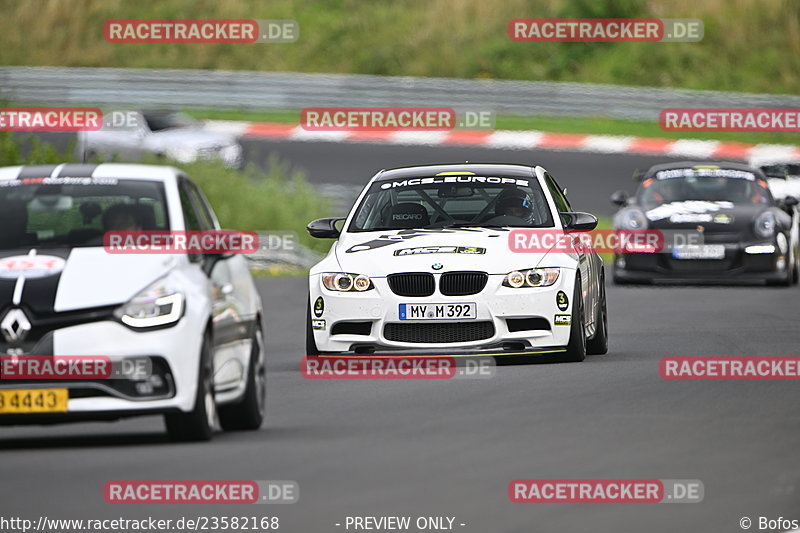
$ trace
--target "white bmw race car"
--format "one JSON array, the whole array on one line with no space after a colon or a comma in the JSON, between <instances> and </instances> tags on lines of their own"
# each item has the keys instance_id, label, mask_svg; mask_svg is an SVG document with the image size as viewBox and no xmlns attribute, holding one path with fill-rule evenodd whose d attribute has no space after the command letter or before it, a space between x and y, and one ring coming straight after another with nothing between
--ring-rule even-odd
<instances>
[{"instance_id":1,"label":"white bmw race car","mask_svg":"<svg viewBox=\"0 0 800 533\"><path fill-rule=\"evenodd\" d=\"M262 306L244 258L237 254L173 253L110 253L102 240L111 230L151 232L219 231L217 219L200 189L181 171L172 167L124 164L65 164L0 168L0 424L54 423L163 413L170 438L177 440L208 440L217 424L224 429L257 429L262 423L265 395L264 353L261 328ZM82 372L87 366L66 366L68 360L110 364L114 372Z\"/></svg>"},{"instance_id":2,"label":"white bmw race car","mask_svg":"<svg viewBox=\"0 0 800 533\"><path fill-rule=\"evenodd\" d=\"M566 361L582 361L586 354L607 352L607 318L602 259L576 239L566 251L563 246L526 252L512 251L510 237L515 231L533 229L565 235L565 230L589 231L598 223L594 216L573 211L561 187L544 168L501 164L460 164L411 167L382 171L373 177L346 218L316 220L307 227L313 237L338 239L326 257L310 270L307 324L307 353L311 356L346 354L377 355L427 354L434 355L514 356L519 359L540 354L555 354Z\"/></svg>"}]
</instances>

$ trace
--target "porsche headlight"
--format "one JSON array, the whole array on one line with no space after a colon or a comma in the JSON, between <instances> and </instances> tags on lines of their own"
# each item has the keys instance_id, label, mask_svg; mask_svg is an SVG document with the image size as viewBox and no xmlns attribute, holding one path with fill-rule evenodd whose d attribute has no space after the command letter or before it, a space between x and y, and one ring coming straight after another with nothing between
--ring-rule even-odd
<instances>
[{"instance_id":1,"label":"porsche headlight","mask_svg":"<svg viewBox=\"0 0 800 533\"><path fill-rule=\"evenodd\" d=\"M512 271L511 273L507 274L502 285L512 288L533 287L544 287L553 285L558 279L560 272L559 268L535 268L532 269Z\"/></svg>"},{"instance_id":2,"label":"porsche headlight","mask_svg":"<svg viewBox=\"0 0 800 533\"><path fill-rule=\"evenodd\" d=\"M764 238L772 237L775 232L777 222L774 214L769 211L765 211L756 217L754 224L754 229L757 236Z\"/></svg>"},{"instance_id":3,"label":"porsche headlight","mask_svg":"<svg viewBox=\"0 0 800 533\"><path fill-rule=\"evenodd\" d=\"M183 293L173 289L162 279L145 288L117 311L116 315L122 323L134 328L144 328L174 324L180 319L183 313L185 301Z\"/></svg>"},{"instance_id":4,"label":"porsche headlight","mask_svg":"<svg viewBox=\"0 0 800 533\"><path fill-rule=\"evenodd\" d=\"M622 228L620 229L639 230L647 229L648 222L644 213L640 210L632 209L624 213L621 218Z\"/></svg>"},{"instance_id":5,"label":"porsche headlight","mask_svg":"<svg viewBox=\"0 0 800 533\"><path fill-rule=\"evenodd\" d=\"M345 292L363 292L375 288L369 277L363 274L343 273L322 273L322 282L325 288L332 291Z\"/></svg>"}]
</instances>

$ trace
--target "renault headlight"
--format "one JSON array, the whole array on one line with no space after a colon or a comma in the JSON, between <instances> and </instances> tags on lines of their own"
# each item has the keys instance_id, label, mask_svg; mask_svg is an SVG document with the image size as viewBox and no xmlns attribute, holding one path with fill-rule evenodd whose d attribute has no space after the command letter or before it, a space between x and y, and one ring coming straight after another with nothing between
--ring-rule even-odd
<instances>
[{"instance_id":1,"label":"renault headlight","mask_svg":"<svg viewBox=\"0 0 800 533\"><path fill-rule=\"evenodd\" d=\"M135 328L145 328L175 324L181 317L185 306L184 294L172 288L163 280L160 280L147 287L120 308L115 313L118 319L126 325Z\"/></svg>"},{"instance_id":2,"label":"renault headlight","mask_svg":"<svg viewBox=\"0 0 800 533\"><path fill-rule=\"evenodd\" d=\"M370 278L363 274L343 273L322 273L322 283L328 290L342 292L363 292L374 288Z\"/></svg>"},{"instance_id":3,"label":"renault headlight","mask_svg":"<svg viewBox=\"0 0 800 533\"><path fill-rule=\"evenodd\" d=\"M560 273L559 268L533 268L535 269L519 270L513 271L506 275L502 285L512 288L533 287L544 287L553 285L558 279Z\"/></svg>"}]
</instances>

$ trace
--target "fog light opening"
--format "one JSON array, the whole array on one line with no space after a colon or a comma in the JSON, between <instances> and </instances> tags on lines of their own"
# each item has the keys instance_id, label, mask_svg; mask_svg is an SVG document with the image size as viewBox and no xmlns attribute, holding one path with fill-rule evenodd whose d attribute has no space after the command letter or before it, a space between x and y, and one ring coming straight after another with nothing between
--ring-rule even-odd
<instances>
[{"instance_id":1,"label":"fog light opening","mask_svg":"<svg viewBox=\"0 0 800 533\"><path fill-rule=\"evenodd\" d=\"M374 346L366 345L361 345L363 346L358 346L354 348L354 352L357 354L371 354L375 353L375 348Z\"/></svg>"}]
</instances>

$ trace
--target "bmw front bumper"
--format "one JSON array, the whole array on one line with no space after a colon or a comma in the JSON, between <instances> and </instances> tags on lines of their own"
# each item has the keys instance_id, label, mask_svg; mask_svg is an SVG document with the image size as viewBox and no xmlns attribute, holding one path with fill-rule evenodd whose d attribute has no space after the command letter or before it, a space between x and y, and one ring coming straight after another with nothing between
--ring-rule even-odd
<instances>
[{"instance_id":1,"label":"bmw front bumper","mask_svg":"<svg viewBox=\"0 0 800 533\"><path fill-rule=\"evenodd\" d=\"M399 296L393 292L386 278L371 278L375 288L364 292L335 292L322 287L319 274L310 276L311 321L315 343L321 354L374 353L481 356L523 353L549 353L562 351L569 341L570 330L568 318L572 311L572 299L575 271L563 267L557 283L548 287L509 288L502 285L505 275L489 275L486 285L479 293L465 296L446 296L437 291L426 297ZM454 319L406 320L400 318L400 305L429 305L451 303L476 303L476 317L471 319ZM321 312L314 304L322 298ZM559 293L563 293L561 307L558 302ZM438 290L440 274L436 274ZM569 303L564 306L563 295Z\"/></svg>"}]
</instances>

